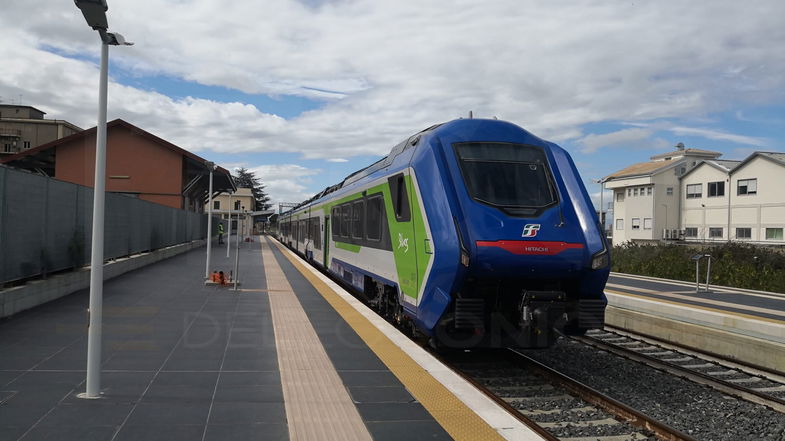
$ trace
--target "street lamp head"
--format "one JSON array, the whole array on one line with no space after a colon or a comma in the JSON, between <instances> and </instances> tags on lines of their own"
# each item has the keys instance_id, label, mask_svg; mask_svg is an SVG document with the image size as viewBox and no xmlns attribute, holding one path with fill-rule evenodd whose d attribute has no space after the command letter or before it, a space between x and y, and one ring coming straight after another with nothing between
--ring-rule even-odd
<instances>
[{"instance_id":1,"label":"street lamp head","mask_svg":"<svg viewBox=\"0 0 785 441\"><path fill-rule=\"evenodd\" d=\"M108 28L106 13L108 6L105 0L74 0L75 4L82 12L88 25L95 30Z\"/></svg>"},{"instance_id":2,"label":"street lamp head","mask_svg":"<svg viewBox=\"0 0 785 441\"><path fill-rule=\"evenodd\" d=\"M107 38L106 44L113 45L126 45L130 46L135 43L126 41L124 37L120 34L116 32L106 32L106 40Z\"/></svg>"}]
</instances>

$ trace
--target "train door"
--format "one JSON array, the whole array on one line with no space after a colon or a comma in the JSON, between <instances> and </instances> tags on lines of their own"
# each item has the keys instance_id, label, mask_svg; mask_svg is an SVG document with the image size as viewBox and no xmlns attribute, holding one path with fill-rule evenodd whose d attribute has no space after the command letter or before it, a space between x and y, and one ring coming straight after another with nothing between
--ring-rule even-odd
<instances>
[{"instance_id":1,"label":"train door","mask_svg":"<svg viewBox=\"0 0 785 441\"><path fill-rule=\"evenodd\" d=\"M331 228L330 227L330 216L325 214L323 229L323 264L325 268L328 268L329 246L329 240Z\"/></svg>"},{"instance_id":2,"label":"train door","mask_svg":"<svg viewBox=\"0 0 785 441\"><path fill-rule=\"evenodd\" d=\"M393 250L400 289L403 295L402 303L416 304L419 287L417 269L417 241L411 210L411 181L410 176L400 173L388 179L389 188L392 206L388 216Z\"/></svg>"}]
</instances>

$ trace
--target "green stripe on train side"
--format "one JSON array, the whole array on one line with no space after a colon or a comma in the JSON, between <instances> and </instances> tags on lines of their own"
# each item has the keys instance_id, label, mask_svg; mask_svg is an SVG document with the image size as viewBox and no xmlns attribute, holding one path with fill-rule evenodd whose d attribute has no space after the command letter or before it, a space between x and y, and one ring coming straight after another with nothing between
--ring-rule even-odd
<instances>
[{"instance_id":1,"label":"green stripe on train side","mask_svg":"<svg viewBox=\"0 0 785 441\"><path fill-rule=\"evenodd\" d=\"M334 206L359 199L363 197L363 190L367 194L381 193L383 197L392 247L399 287L402 293L411 299L417 299L420 288L424 282L428 266L432 255L425 252L424 242L428 236L425 227L425 213L420 205L418 196L419 190L414 184L410 175L406 174L404 178L410 205L410 222L397 222L395 215L389 185L386 181L378 185L360 190L336 200L314 206L299 213L308 214L321 210L326 215L330 215ZM341 249L355 253L359 253L363 246L334 241L335 247ZM331 225L335 220L331 216ZM323 234L332 234L330 230ZM324 265L329 267L328 262Z\"/></svg>"},{"instance_id":2,"label":"green stripe on train side","mask_svg":"<svg viewBox=\"0 0 785 441\"><path fill-rule=\"evenodd\" d=\"M341 249L355 253L359 253L361 246L359 245L351 244L337 241L333 243L335 243L335 247Z\"/></svg>"}]
</instances>

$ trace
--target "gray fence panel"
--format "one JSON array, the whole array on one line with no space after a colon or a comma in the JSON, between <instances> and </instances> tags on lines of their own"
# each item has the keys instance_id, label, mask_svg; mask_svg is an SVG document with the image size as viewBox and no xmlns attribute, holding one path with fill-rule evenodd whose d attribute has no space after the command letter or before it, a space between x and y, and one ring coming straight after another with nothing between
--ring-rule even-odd
<instances>
[{"instance_id":1,"label":"gray fence panel","mask_svg":"<svg viewBox=\"0 0 785 441\"><path fill-rule=\"evenodd\" d=\"M6 188L7 168L3 166L0 166L0 280L6 280L6 276L5 272L6 266L6 260L7 248L6 241L5 214L7 210L7 206L5 194L6 192Z\"/></svg>"},{"instance_id":2,"label":"gray fence panel","mask_svg":"<svg viewBox=\"0 0 785 441\"><path fill-rule=\"evenodd\" d=\"M22 279L89 264L91 252L93 189L4 167L0 167L0 283ZM104 257L110 259L204 238L206 230L207 215L184 211L115 193L106 193Z\"/></svg>"},{"instance_id":3,"label":"gray fence panel","mask_svg":"<svg viewBox=\"0 0 785 441\"><path fill-rule=\"evenodd\" d=\"M44 262L46 271L57 271L71 267L81 266L79 247L83 246L80 242L84 240L77 228L79 224L77 208L78 186L70 183L53 180L47 180L47 198L45 207L46 213L41 223L44 228Z\"/></svg>"},{"instance_id":4,"label":"gray fence panel","mask_svg":"<svg viewBox=\"0 0 785 441\"><path fill-rule=\"evenodd\" d=\"M6 218L3 223L6 233L4 247L6 270L6 276L15 279L34 276L42 272L44 249L41 219L45 217L45 204L41 202L46 200L46 182L35 179L34 175L10 172L6 177L6 185L5 204Z\"/></svg>"}]
</instances>

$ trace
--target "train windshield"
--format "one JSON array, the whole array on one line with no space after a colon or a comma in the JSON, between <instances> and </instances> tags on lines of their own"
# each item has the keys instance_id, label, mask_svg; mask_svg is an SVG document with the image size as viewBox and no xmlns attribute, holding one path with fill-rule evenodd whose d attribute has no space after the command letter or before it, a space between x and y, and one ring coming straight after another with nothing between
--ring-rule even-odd
<instances>
[{"instance_id":1,"label":"train windshield","mask_svg":"<svg viewBox=\"0 0 785 441\"><path fill-rule=\"evenodd\" d=\"M454 145L466 186L471 197L479 202L506 208L541 208L556 202L556 196L552 186L545 153L539 148L519 144L503 143L477 142L475 143L458 143Z\"/></svg>"}]
</instances>

